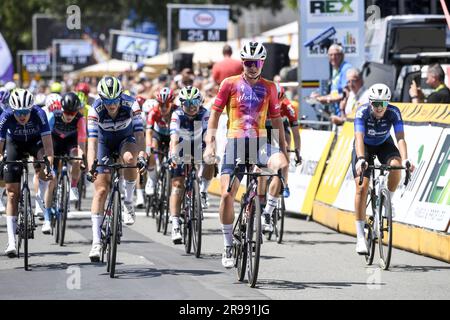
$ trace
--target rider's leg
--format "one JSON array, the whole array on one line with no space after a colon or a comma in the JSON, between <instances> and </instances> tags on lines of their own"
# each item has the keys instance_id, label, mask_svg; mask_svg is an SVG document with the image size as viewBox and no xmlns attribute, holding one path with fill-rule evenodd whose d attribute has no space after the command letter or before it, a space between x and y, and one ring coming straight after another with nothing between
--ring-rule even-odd
<instances>
[{"instance_id":1,"label":"rider's leg","mask_svg":"<svg viewBox=\"0 0 450 320\"><path fill-rule=\"evenodd\" d=\"M81 166L82 160L72 160L71 163L71 188L77 188L78 184L78 180L80 179L81 171ZM82 155L82 151L81 149L77 147L78 148L73 148L70 152L70 156L73 157L81 157Z\"/></svg>"},{"instance_id":2,"label":"rider's leg","mask_svg":"<svg viewBox=\"0 0 450 320\"><path fill-rule=\"evenodd\" d=\"M264 209L264 213L266 218L266 223L268 222L267 216L270 220L270 216L271 216L278 203L279 196L282 185L280 179L277 177L273 177L271 182L269 186L269 191L267 197L267 201L266 205ZM282 170L289 165L286 158L283 153L274 153L269 159L267 164L268 168L274 172L278 172L278 170Z\"/></svg>"},{"instance_id":3,"label":"rider's leg","mask_svg":"<svg viewBox=\"0 0 450 320\"><path fill-rule=\"evenodd\" d=\"M156 161L155 156L161 157L158 155L150 155L149 157L148 172L148 178L146 186L146 193L149 195L153 194L154 192L155 187L157 178L156 173ZM152 145L154 149L158 150L159 146L159 143L157 139L152 139Z\"/></svg>"},{"instance_id":4,"label":"rider's leg","mask_svg":"<svg viewBox=\"0 0 450 320\"><path fill-rule=\"evenodd\" d=\"M134 190L136 185L137 169L135 168L131 168L127 169L124 169L125 187L125 203L133 203ZM125 165L135 166L137 161L138 149L136 143L125 142L121 149L121 153L124 166Z\"/></svg>"},{"instance_id":5,"label":"rider's leg","mask_svg":"<svg viewBox=\"0 0 450 320\"><path fill-rule=\"evenodd\" d=\"M109 190L111 175L110 177L110 173L99 173L94 183L94 194L91 207L92 220L93 244L100 244L101 234L101 224L103 217L104 207Z\"/></svg>"},{"instance_id":6,"label":"rider's leg","mask_svg":"<svg viewBox=\"0 0 450 320\"><path fill-rule=\"evenodd\" d=\"M391 199L400 182L401 178L401 170L393 170L389 172L387 185L391 195ZM387 163L391 166L401 166L402 164L401 159L397 157L391 158L389 162Z\"/></svg>"},{"instance_id":7,"label":"rider's leg","mask_svg":"<svg viewBox=\"0 0 450 320\"><path fill-rule=\"evenodd\" d=\"M182 196L184 189L184 177L174 174L174 177L171 182L172 184L170 200L170 213L171 217L170 217L172 224L172 240L176 243L180 243L181 239L180 226L180 220L179 220L181 209L181 204Z\"/></svg>"},{"instance_id":8,"label":"rider's leg","mask_svg":"<svg viewBox=\"0 0 450 320\"><path fill-rule=\"evenodd\" d=\"M15 246L15 238L17 227L17 223L18 203L20 191L20 183L7 183L6 186L7 197L6 218L7 223L8 243L8 248Z\"/></svg>"}]
</instances>

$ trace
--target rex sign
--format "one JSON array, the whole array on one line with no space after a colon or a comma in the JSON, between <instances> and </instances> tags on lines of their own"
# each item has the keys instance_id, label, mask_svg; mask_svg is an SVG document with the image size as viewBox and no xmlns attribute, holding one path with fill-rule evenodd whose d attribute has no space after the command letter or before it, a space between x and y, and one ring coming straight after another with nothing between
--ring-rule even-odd
<instances>
[{"instance_id":1,"label":"rex sign","mask_svg":"<svg viewBox=\"0 0 450 320\"><path fill-rule=\"evenodd\" d=\"M217 9L212 10L208 9L180 9L179 18L179 25L182 41L227 41L227 31L229 16L229 10Z\"/></svg>"},{"instance_id":2,"label":"rex sign","mask_svg":"<svg viewBox=\"0 0 450 320\"><path fill-rule=\"evenodd\" d=\"M359 5L360 5L358 0L309 0L308 3L308 22L327 22L331 21L335 22L339 22L358 21Z\"/></svg>"}]
</instances>

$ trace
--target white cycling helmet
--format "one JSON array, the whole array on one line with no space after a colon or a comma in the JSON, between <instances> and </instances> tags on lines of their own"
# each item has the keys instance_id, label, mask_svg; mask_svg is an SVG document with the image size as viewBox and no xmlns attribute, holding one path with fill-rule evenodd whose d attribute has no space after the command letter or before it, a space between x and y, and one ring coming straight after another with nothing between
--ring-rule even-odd
<instances>
[{"instance_id":1,"label":"white cycling helmet","mask_svg":"<svg viewBox=\"0 0 450 320\"><path fill-rule=\"evenodd\" d=\"M14 110L31 109L33 105L33 95L30 91L23 89L16 89L12 91L9 99L9 103L10 107Z\"/></svg>"},{"instance_id":2,"label":"white cycling helmet","mask_svg":"<svg viewBox=\"0 0 450 320\"><path fill-rule=\"evenodd\" d=\"M3 86L6 88L10 91L11 91L17 88L16 84L15 83L15 82L10 81L8 82Z\"/></svg>"},{"instance_id":3,"label":"white cycling helmet","mask_svg":"<svg viewBox=\"0 0 450 320\"><path fill-rule=\"evenodd\" d=\"M62 99L61 95L60 95L56 93L52 93L47 96L45 102L45 106L50 109L54 106L55 102L57 104L61 104Z\"/></svg>"},{"instance_id":4,"label":"white cycling helmet","mask_svg":"<svg viewBox=\"0 0 450 320\"><path fill-rule=\"evenodd\" d=\"M262 43L256 42L249 42L244 45L240 52L240 56L242 60L265 60L267 56L267 53L265 48Z\"/></svg>"},{"instance_id":5,"label":"white cycling helmet","mask_svg":"<svg viewBox=\"0 0 450 320\"><path fill-rule=\"evenodd\" d=\"M153 108L154 107L158 105L158 101L155 99L147 99L144 103L142 107L142 111L146 113L149 113Z\"/></svg>"},{"instance_id":6,"label":"white cycling helmet","mask_svg":"<svg viewBox=\"0 0 450 320\"><path fill-rule=\"evenodd\" d=\"M372 101L390 101L391 97L391 92L389 88L389 87L384 84L373 84L369 89L369 100Z\"/></svg>"},{"instance_id":7,"label":"white cycling helmet","mask_svg":"<svg viewBox=\"0 0 450 320\"><path fill-rule=\"evenodd\" d=\"M42 107L45 106L46 99L46 95L42 93L40 93L35 96L35 104Z\"/></svg>"}]
</instances>

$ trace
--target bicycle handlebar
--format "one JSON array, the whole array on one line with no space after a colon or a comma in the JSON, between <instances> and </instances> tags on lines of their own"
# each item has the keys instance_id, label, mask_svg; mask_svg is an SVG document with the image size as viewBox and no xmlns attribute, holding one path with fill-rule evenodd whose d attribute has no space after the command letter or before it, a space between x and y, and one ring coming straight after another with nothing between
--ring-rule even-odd
<instances>
[{"instance_id":1,"label":"bicycle handlebar","mask_svg":"<svg viewBox=\"0 0 450 320\"><path fill-rule=\"evenodd\" d=\"M362 185L365 171L369 169L372 170L386 171L399 170L405 170L405 174L406 174L404 185L407 186L410 180L411 176L410 167L410 163L407 163L406 167L402 166L393 166L382 164L378 166L379 165L368 165L366 168L362 169L361 174L359 180L359 185Z\"/></svg>"}]
</instances>

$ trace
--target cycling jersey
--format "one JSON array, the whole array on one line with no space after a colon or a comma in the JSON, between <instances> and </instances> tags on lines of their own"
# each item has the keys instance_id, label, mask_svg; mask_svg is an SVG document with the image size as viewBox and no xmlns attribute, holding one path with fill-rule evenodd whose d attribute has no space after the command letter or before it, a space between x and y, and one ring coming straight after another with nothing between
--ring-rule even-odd
<instances>
[{"instance_id":1,"label":"cycling jersey","mask_svg":"<svg viewBox=\"0 0 450 320\"><path fill-rule=\"evenodd\" d=\"M0 117L0 141L4 141L7 137L12 140L20 142L26 142L39 140L43 136L50 135L51 131L49 125L45 112L36 106L33 106L31 110L29 121L24 126L18 123L15 117L12 109L5 111Z\"/></svg>"},{"instance_id":2,"label":"cycling jersey","mask_svg":"<svg viewBox=\"0 0 450 320\"><path fill-rule=\"evenodd\" d=\"M179 108L173 112L170 125L170 134L178 136L179 145L177 146L180 148L177 154L180 158L189 153L197 160L201 160L203 151L206 145L203 140L203 136L207 129L209 117L209 111L203 107L200 107L199 111L195 117L190 117L180 108ZM180 177L184 175L184 170L181 165L176 168L171 170L172 177ZM174 153L174 150L170 151Z\"/></svg>"},{"instance_id":3,"label":"cycling jersey","mask_svg":"<svg viewBox=\"0 0 450 320\"><path fill-rule=\"evenodd\" d=\"M257 137L266 136L265 124L267 117L272 118L276 118L280 117L280 106L278 100L275 84L271 81L261 78L252 86L246 81L243 75L239 75L227 78L221 83L218 94L214 103L213 110L221 113L226 105L228 118L228 138L232 138Z\"/></svg>"},{"instance_id":4,"label":"cycling jersey","mask_svg":"<svg viewBox=\"0 0 450 320\"><path fill-rule=\"evenodd\" d=\"M171 135L175 134L179 136L180 142L184 139L188 138L192 141L203 141L203 134L207 131L209 117L210 115L208 110L203 107L200 107L199 111L195 117L189 117L180 107L172 113L171 121L170 126L170 133Z\"/></svg>"},{"instance_id":5,"label":"cycling jersey","mask_svg":"<svg viewBox=\"0 0 450 320\"><path fill-rule=\"evenodd\" d=\"M280 116L284 119L282 120L287 120L287 121L291 127L296 126L299 124L298 119L298 107L291 103L291 102L288 98L284 98L280 103ZM266 122L266 127L271 127L271 121L269 118Z\"/></svg>"},{"instance_id":6,"label":"cycling jersey","mask_svg":"<svg viewBox=\"0 0 450 320\"><path fill-rule=\"evenodd\" d=\"M123 93L120 98L119 109L115 118L111 118L108 112L104 106L101 99L97 99L89 110L88 123L88 138L98 138L100 145L106 142L121 141L129 137L133 136L135 132L139 132L143 131L143 125L141 115L140 116L141 111L139 106L135 99Z\"/></svg>"},{"instance_id":7,"label":"cycling jersey","mask_svg":"<svg viewBox=\"0 0 450 320\"><path fill-rule=\"evenodd\" d=\"M370 104L365 104L357 109L354 123L355 127L355 132L359 132L364 133L364 143L373 146L380 145L386 141L390 136L390 130L393 125L396 134L402 132L404 132L403 123L400 110L396 107L389 104L385 113L381 119L377 119L373 116Z\"/></svg>"},{"instance_id":8,"label":"cycling jersey","mask_svg":"<svg viewBox=\"0 0 450 320\"><path fill-rule=\"evenodd\" d=\"M60 110L56 110L50 115L49 124L52 131L53 143L63 142L72 145L78 145L86 142L86 121L81 113L77 113L77 114L70 123L66 122L62 119L64 113Z\"/></svg>"},{"instance_id":9,"label":"cycling jersey","mask_svg":"<svg viewBox=\"0 0 450 320\"><path fill-rule=\"evenodd\" d=\"M150 129L156 132L160 135L164 135L168 136L170 133L170 122L165 120L165 117L162 116L159 106L159 104L158 104L154 106L153 106L148 115L147 120L147 129Z\"/></svg>"}]
</instances>

